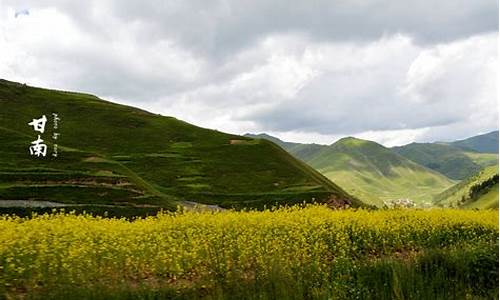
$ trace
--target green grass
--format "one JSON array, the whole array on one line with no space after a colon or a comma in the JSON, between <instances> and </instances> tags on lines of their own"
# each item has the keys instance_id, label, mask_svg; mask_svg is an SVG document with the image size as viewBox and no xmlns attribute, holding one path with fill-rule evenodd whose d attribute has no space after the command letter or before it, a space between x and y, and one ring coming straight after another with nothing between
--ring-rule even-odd
<instances>
[{"instance_id":1,"label":"green grass","mask_svg":"<svg viewBox=\"0 0 500 300\"><path fill-rule=\"evenodd\" d=\"M498 209L499 205L499 186L500 185L496 184L487 192L474 201L468 202L463 205L464 208L481 209Z\"/></svg>"},{"instance_id":2,"label":"green grass","mask_svg":"<svg viewBox=\"0 0 500 300\"><path fill-rule=\"evenodd\" d=\"M470 151L484 153L491 153L498 154L499 150L499 134L498 130L484 134L472 137L462 140L453 142L449 144L455 147L461 148L467 151Z\"/></svg>"},{"instance_id":3,"label":"green grass","mask_svg":"<svg viewBox=\"0 0 500 300\"><path fill-rule=\"evenodd\" d=\"M490 166L485 168L476 174L460 182L439 194L434 199L435 204L440 206L451 207L463 206L465 208L494 208L498 209L498 184L484 192L476 199L470 199L470 191L473 186L480 184L498 174L498 166Z\"/></svg>"},{"instance_id":4,"label":"green grass","mask_svg":"<svg viewBox=\"0 0 500 300\"><path fill-rule=\"evenodd\" d=\"M254 207L279 203L309 201L313 198L320 202L333 196L339 198L352 199L354 207L362 204L316 171L297 160L272 143L201 128L173 118L150 113L139 109L102 100L92 95L35 88L11 82L0 80L0 199L44 200L86 204L107 203L150 203L168 209L173 209L183 200L200 201L234 207L242 207L235 195L242 195L243 202ZM48 157L38 159L29 155L28 146L38 135L27 123L42 115L47 115L46 131L42 136L49 146ZM59 158L50 157L53 145L51 137L53 132L59 132ZM60 116L59 129L53 130L51 113L56 113ZM50 170L56 174L50 175L41 170ZM116 183L116 178L121 178L121 185ZM51 186L41 187L49 181Z\"/></svg>"},{"instance_id":5,"label":"green grass","mask_svg":"<svg viewBox=\"0 0 500 300\"><path fill-rule=\"evenodd\" d=\"M414 143L404 146L391 148L393 151L415 162L440 173L454 180L462 180L480 171L483 167L498 164L498 154L490 153L482 153L466 151L446 144L436 143Z\"/></svg>"},{"instance_id":6,"label":"green grass","mask_svg":"<svg viewBox=\"0 0 500 300\"><path fill-rule=\"evenodd\" d=\"M475 163L481 165L479 166L485 167L498 164L498 153L489 153L469 152L465 152L466 155L472 159Z\"/></svg>"},{"instance_id":7,"label":"green grass","mask_svg":"<svg viewBox=\"0 0 500 300\"><path fill-rule=\"evenodd\" d=\"M409 198L418 204L431 203L433 196L453 185L454 181L439 173L419 165L374 142L353 138L344 138L329 146L312 144L287 143L267 135L252 135L255 137L272 140L298 158L304 161L350 193L363 201L372 205L383 206L383 201L404 198Z\"/></svg>"},{"instance_id":8,"label":"green grass","mask_svg":"<svg viewBox=\"0 0 500 300\"><path fill-rule=\"evenodd\" d=\"M379 206L383 206L383 201L388 201L403 198L408 198L419 204L431 204L433 195L440 193L447 187L452 185L451 181L441 176L425 172L414 171L410 169L396 167L391 170L396 175L390 176L383 176L376 172L370 171L335 171L321 170L325 176L334 180L351 194L356 196L366 202L372 204Z\"/></svg>"}]
</instances>

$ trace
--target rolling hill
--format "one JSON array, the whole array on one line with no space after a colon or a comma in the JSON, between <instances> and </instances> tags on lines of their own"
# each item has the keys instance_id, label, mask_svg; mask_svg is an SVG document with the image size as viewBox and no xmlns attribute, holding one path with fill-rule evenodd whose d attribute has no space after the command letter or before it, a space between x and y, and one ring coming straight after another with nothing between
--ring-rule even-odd
<instances>
[{"instance_id":1,"label":"rolling hill","mask_svg":"<svg viewBox=\"0 0 500 300\"><path fill-rule=\"evenodd\" d=\"M493 131L485 134L479 135L462 140L457 141L449 143L452 146L463 149L467 151L470 151L484 153L494 153L498 154L499 150L499 130Z\"/></svg>"},{"instance_id":2,"label":"rolling hill","mask_svg":"<svg viewBox=\"0 0 500 300\"><path fill-rule=\"evenodd\" d=\"M362 204L309 166L293 157L273 143L201 128L176 119L155 114L139 109L102 100L92 95L36 88L0 79L0 198L2 205L39 201L52 206L84 207L91 210L116 208L141 209L174 208L185 200L227 207L259 207L308 201L349 200L354 207ZM46 157L30 155L30 146L36 146L35 142L39 136L47 146ZM35 127L27 123L44 115L47 119L44 133L35 131Z\"/></svg>"},{"instance_id":3,"label":"rolling hill","mask_svg":"<svg viewBox=\"0 0 500 300\"><path fill-rule=\"evenodd\" d=\"M283 141L277 138L267 134L263 133L259 134L245 134L245 137L268 140L278 145L290 153L294 156L306 162L313 158L321 151L327 148L327 146L318 144L307 144L288 142Z\"/></svg>"},{"instance_id":4,"label":"rolling hill","mask_svg":"<svg viewBox=\"0 0 500 300\"><path fill-rule=\"evenodd\" d=\"M417 164L381 145L374 142L348 137L340 140L331 145L299 144L280 141L278 143L293 155L301 159L333 181L338 184L351 194L356 196L366 203L382 206L384 201L408 198L418 204L431 203L433 196L451 186L454 182L441 174ZM261 138L268 138L268 135L246 135Z\"/></svg>"},{"instance_id":5,"label":"rolling hill","mask_svg":"<svg viewBox=\"0 0 500 300\"><path fill-rule=\"evenodd\" d=\"M462 180L478 172L486 166L495 165L498 163L498 154L492 153L481 153L456 147L451 144L437 143L413 143L403 146L390 148L395 152L417 163L441 173L454 180Z\"/></svg>"},{"instance_id":6,"label":"rolling hill","mask_svg":"<svg viewBox=\"0 0 500 300\"><path fill-rule=\"evenodd\" d=\"M439 206L448 207L479 208L485 208L498 209L499 198L498 189L499 189L498 182L498 166L490 166L483 169L479 172L460 182L439 194L435 198L435 204Z\"/></svg>"}]
</instances>

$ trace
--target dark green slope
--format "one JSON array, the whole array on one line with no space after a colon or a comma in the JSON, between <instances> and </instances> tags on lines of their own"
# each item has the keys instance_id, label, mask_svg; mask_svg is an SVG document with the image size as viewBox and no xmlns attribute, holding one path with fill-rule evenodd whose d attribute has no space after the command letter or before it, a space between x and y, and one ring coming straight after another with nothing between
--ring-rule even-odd
<instances>
[{"instance_id":1,"label":"dark green slope","mask_svg":"<svg viewBox=\"0 0 500 300\"><path fill-rule=\"evenodd\" d=\"M312 144L306 144L282 141L281 139L274 137L264 133L259 134L245 134L246 137L257 139L263 139L271 141L284 149L295 157L304 161L308 161L313 158L321 151L327 147L326 145Z\"/></svg>"},{"instance_id":2,"label":"dark green slope","mask_svg":"<svg viewBox=\"0 0 500 300\"><path fill-rule=\"evenodd\" d=\"M451 145L465 150L478 152L483 153L499 153L499 130L492 132L472 137L466 139L453 142L449 143Z\"/></svg>"},{"instance_id":3,"label":"dark green slope","mask_svg":"<svg viewBox=\"0 0 500 300\"><path fill-rule=\"evenodd\" d=\"M330 146L322 145L289 143L281 141L277 143L283 145L286 150L293 155L301 159L346 190L351 194L357 196L365 202L373 205L382 206L384 201L394 200L402 198L408 198L420 204L433 202L431 197L452 185L453 181L438 173L417 164L381 145L374 142L349 137L340 140ZM259 135L264 139L268 136Z\"/></svg>"},{"instance_id":4,"label":"dark green slope","mask_svg":"<svg viewBox=\"0 0 500 300\"><path fill-rule=\"evenodd\" d=\"M324 200L333 197L339 199L352 199L344 191L317 172L292 157L271 142L222 133L217 131L200 128L174 118L157 115L135 108L104 101L91 95L35 88L2 80L0 84L0 200L40 200L71 204L113 205L144 207L157 206L171 208L185 200L231 207L260 207L277 203L296 203L313 199ZM41 135L50 148L46 158L30 157L28 148L38 135L27 123L43 115L47 116L46 132ZM57 140L59 156L53 158L53 132L61 134ZM58 129L53 128L52 113L57 113L60 119ZM361 204L353 198L353 206Z\"/></svg>"},{"instance_id":5,"label":"dark green slope","mask_svg":"<svg viewBox=\"0 0 500 300\"><path fill-rule=\"evenodd\" d=\"M283 148L283 149L288 150L296 146L301 145L300 143L287 142L283 141L280 139L264 133L256 134L250 134L248 133L243 136L255 139L262 139L270 141L278 145Z\"/></svg>"},{"instance_id":6,"label":"dark green slope","mask_svg":"<svg viewBox=\"0 0 500 300\"><path fill-rule=\"evenodd\" d=\"M477 153L470 153L463 150L449 145L436 143L414 143L403 146L391 148L393 151L413 161L443 174L452 179L459 180L465 179L473 174L478 172L484 167L488 165L492 165L498 162L497 158L487 159L483 161L478 160L479 157L489 156L489 154L484 155Z\"/></svg>"}]
</instances>

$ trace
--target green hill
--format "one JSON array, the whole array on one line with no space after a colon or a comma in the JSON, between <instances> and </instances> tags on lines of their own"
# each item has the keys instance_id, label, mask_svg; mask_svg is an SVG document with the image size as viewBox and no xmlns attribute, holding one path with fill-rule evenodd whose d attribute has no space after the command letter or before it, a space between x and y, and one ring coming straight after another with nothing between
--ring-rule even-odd
<instances>
[{"instance_id":1,"label":"green hill","mask_svg":"<svg viewBox=\"0 0 500 300\"><path fill-rule=\"evenodd\" d=\"M453 142L449 143L451 145L455 147L463 149L469 151L484 153L499 153L499 130L492 132L472 137L466 139Z\"/></svg>"},{"instance_id":2,"label":"green hill","mask_svg":"<svg viewBox=\"0 0 500 300\"><path fill-rule=\"evenodd\" d=\"M486 166L498 164L498 155L491 153L482 153L467 151L447 144L437 143L413 143L403 146L390 148L395 152L417 163L441 173L454 180L462 180L478 172Z\"/></svg>"},{"instance_id":3,"label":"green hill","mask_svg":"<svg viewBox=\"0 0 500 300\"><path fill-rule=\"evenodd\" d=\"M462 208L473 209L498 209L499 205L499 187L498 183L490 188L483 194L475 199L473 199L461 205Z\"/></svg>"},{"instance_id":4,"label":"green hill","mask_svg":"<svg viewBox=\"0 0 500 300\"><path fill-rule=\"evenodd\" d=\"M319 152L328 146L316 144L307 144L288 142L283 141L275 137L271 136L267 134L262 133L260 134L245 134L245 137L248 137L256 139L263 139L271 141L284 149L290 153L295 157L303 161L307 161L315 157Z\"/></svg>"},{"instance_id":5,"label":"green hill","mask_svg":"<svg viewBox=\"0 0 500 300\"><path fill-rule=\"evenodd\" d=\"M456 207L458 206L466 208L498 208L498 166L490 166L449 188L435 197L435 205L447 207Z\"/></svg>"},{"instance_id":6,"label":"green hill","mask_svg":"<svg viewBox=\"0 0 500 300\"><path fill-rule=\"evenodd\" d=\"M227 134L194 126L171 117L162 116L135 108L104 101L92 95L36 88L0 79L0 200L0 204L11 203L6 200L46 201L96 208L123 207L141 209L162 207L170 209L186 200L228 207L260 207L277 203L294 203L314 200L350 199L355 207L361 204L352 198L337 186L307 165L291 156L279 147L268 141ZM39 134L48 147L47 157L30 156L29 147ZM44 114L47 118L44 134L37 132L28 123ZM55 130L53 113L57 114L60 119ZM55 143L58 148L58 156L53 158ZM53 139L55 133L59 134L57 140Z\"/></svg>"},{"instance_id":7,"label":"green hill","mask_svg":"<svg viewBox=\"0 0 500 300\"><path fill-rule=\"evenodd\" d=\"M453 185L453 181L438 173L417 164L395 153L389 149L374 142L349 137L340 140L329 146L323 145L287 143L282 141L280 145L285 145L285 149L298 158L303 160L330 179L338 184L351 194L356 196L367 203L379 206L383 206L383 201L404 198L408 198L419 204L430 203L434 195Z\"/></svg>"}]
</instances>

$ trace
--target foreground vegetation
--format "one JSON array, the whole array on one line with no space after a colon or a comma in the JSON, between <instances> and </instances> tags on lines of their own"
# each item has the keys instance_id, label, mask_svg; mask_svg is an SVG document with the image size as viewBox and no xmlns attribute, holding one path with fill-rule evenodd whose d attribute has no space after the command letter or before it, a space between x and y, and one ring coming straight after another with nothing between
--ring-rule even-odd
<instances>
[{"instance_id":1,"label":"foreground vegetation","mask_svg":"<svg viewBox=\"0 0 500 300\"><path fill-rule=\"evenodd\" d=\"M224 299L492 299L498 298L498 214L492 211L438 210L392 210L378 211L354 210L334 211L323 206L308 206L304 208L283 208L276 211L180 212L133 220L105 218L61 213L24 218L5 216L0 219L0 294L8 298L125 299L129 298Z\"/></svg>"}]
</instances>

